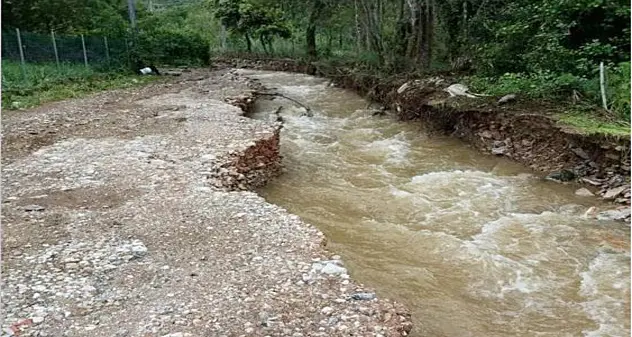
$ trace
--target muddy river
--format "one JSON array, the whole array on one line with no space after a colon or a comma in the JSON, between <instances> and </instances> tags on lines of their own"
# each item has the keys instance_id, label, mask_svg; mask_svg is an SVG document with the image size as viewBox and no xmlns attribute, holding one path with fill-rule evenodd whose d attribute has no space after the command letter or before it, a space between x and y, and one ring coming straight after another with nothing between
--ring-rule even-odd
<instances>
[{"instance_id":1,"label":"muddy river","mask_svg":"<svg viewBox=\"0 0 632 337\"><path fill-rule=\"evenodd\" d=\"M629 225L587 219L581 216L591 206L598 205L597 199L574 196L576 187L544 181L541 176L504 158L481 154L455 138L430 136L416 123L400 123L390 116L373 117L367 109L367 101L352 92L329 86L328 80L299 74L242 70L244 74L259 80L266 86L309 105L313 110L313 117L302 116L303 109L282 98L259 100L254 118L268 119L279 106L284 106L280 113L285 121L281 144L286 172L259 192L269 201L285 208L322 230L329 239L329 249L343 257L351 273L358 281L376 289L378 294L404 303L412 310L415 327L412 335L425 337L560 336L630 336L630 282Z\"/></svg>"}]
</instances>

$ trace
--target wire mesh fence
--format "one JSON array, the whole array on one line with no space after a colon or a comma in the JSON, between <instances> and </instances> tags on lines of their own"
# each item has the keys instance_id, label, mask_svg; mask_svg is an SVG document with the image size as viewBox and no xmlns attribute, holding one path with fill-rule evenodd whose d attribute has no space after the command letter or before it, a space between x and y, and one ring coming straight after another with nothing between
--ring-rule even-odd
<instances>
[{"instance_id":1,"label":"wire mesh fence","mask_svg":"<svg viewBox=\"0 0 632 337\"><path fill-rule=\"evenodd\" d=\"M30 64L55 64L61 70L65 64L82 64L86 67L95 69L120 67L129 63L129 50L126 39L110 39L104 36L78 36L58 35L53 32L46 34L25 32L15 28L15 30L2 30L2 61L8 61L19 62L22 68L26 69ZM28 72L24 69L23 74L25 80L28 80Z\"/></svg>"}]
</instances>

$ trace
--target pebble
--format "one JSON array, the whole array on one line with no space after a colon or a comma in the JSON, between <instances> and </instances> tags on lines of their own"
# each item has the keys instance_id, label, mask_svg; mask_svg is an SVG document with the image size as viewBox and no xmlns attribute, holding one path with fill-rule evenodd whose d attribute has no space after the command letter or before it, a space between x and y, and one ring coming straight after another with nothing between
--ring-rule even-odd
<instances>
[{"instance_id":1,"label":"pebble","mask_svg":"<svg viewBox=\"0 0 632 337\"><path fill-rule=\"evenodd\" d=\"M327 263L321 270L322 273L330 275L338 275L345 274L347 273L347 269L343 267L341 267L333 263Z\"/></svg>"},{"instance_id":2,"label":"pebble","mask_svg":"<svg viewBox=\"0 0 632 337\"><path fill-rule=\"evenodd\" d=\"M334 309L331 307L327 306L323 308L322 308L320 312L325 315L329 316L330 315L334 312Z\"/></svg>"},{"instance_id":3,"label":"pebble","mask_svg":"<svg viewBox=\"0 0 632 337\"><path fill-rule=\"evenodd\" d=\"M575 195L576 195L584 197L590 197L595 195L591 192L591 191L586 188L581 188L575 191Z\"/></svg>"},{"instance_id":4,"label":"pebble","mask_svg":"<svg viewBox=\"0 0 632 337\"><path fill-rule=\"evenodd\" d=\"M376 294L375 293L361 292L360 293L356 293L352 295L351 296L352 299L357 300L372 300L376 298Z\"/></svg>"},{"instance_id":5,"label":"pebble","mask_svg":"<svg viewBox=\"0 0 632 337\"><path fill-rule=\"evenodd\" d=\"M35 205L28 205L24 207L24 210L28 212L32 212L43 211L46 209L42 206L38 205L33 204Z\"/></svg>"}]
</instances>

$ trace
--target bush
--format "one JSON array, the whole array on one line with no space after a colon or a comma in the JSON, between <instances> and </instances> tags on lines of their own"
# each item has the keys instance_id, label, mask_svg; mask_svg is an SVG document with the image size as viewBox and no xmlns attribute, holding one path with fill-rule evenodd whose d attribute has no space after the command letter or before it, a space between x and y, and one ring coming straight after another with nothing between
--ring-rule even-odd
<instances>
[{"instance_id":1,"label":"bush","mask_svg":"<svg viewBox=\"0 0 632 337\"><path fill-rule=\"evenodd\" d=\"M631 84L631 66L630 62L623 62L611 72L608 75L608 102L611 102L610 109L621 119L628 121L630 120L631 98L631 90L630 92Z\"/></svg>"},{"instance_id":2,"label":"bush","mask_svg":"<svg viewBox=\"0 0 632 337\"><path fill-rule=\"evenodd\" d=\"M208 42L204 40L201 36L182 31L159 30L155 31L142 32L138 37L137 54L143 61L151 63L175 65L208 65L210 58L210 47Z\"/></svg>"},{"instance_id":3,"label":"bush","mask_svg":"<svg viewBox=\"0 0 632 337\"><path fill-rule=\"evenodd\" d=\"M551 72L541 72L533 74L513 73L506 73L498 78L490 77L483 77L473 76L465 79L475 90L484 91L489 94L496 95L503 95L513 93L535 99L570 97L574 90L581 92L586 86L588 81L584 78L569 74L565 74L557 75Z\"/></svg>"}]
</instances>

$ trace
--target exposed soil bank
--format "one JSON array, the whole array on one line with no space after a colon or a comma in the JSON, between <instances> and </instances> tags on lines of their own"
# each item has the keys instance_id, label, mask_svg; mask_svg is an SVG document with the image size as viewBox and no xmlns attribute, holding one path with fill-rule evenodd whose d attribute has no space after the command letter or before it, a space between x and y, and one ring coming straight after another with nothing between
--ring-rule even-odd
<instances>
[{"instance_id":1,"label":"exposed soil bank","mask_svg":"<svg viewBox=\"0 0 632 337\"><path fill-rule=\"evenodd\" d=\"M399 77L385 79L366 74L360 74L344 69L286 59L254 60L216 58L213 63L217 67L233 66L240 68L299 72L331 78L333 84L353 90L395 111L402 120L419 120L432 129L451 134L463 139L482 151L508 157L536 170L564 180L572 180L585 184L591 192L620 204L630 205L630 137L613 137L600 134L586 135L558 123L555 117L555 107L529 102L519 102L500 106L495 103L498 98L480 98L450 97L443 89L454 82L447 78L436 78L416 80Z\"/></svg>"}]
</instances>

